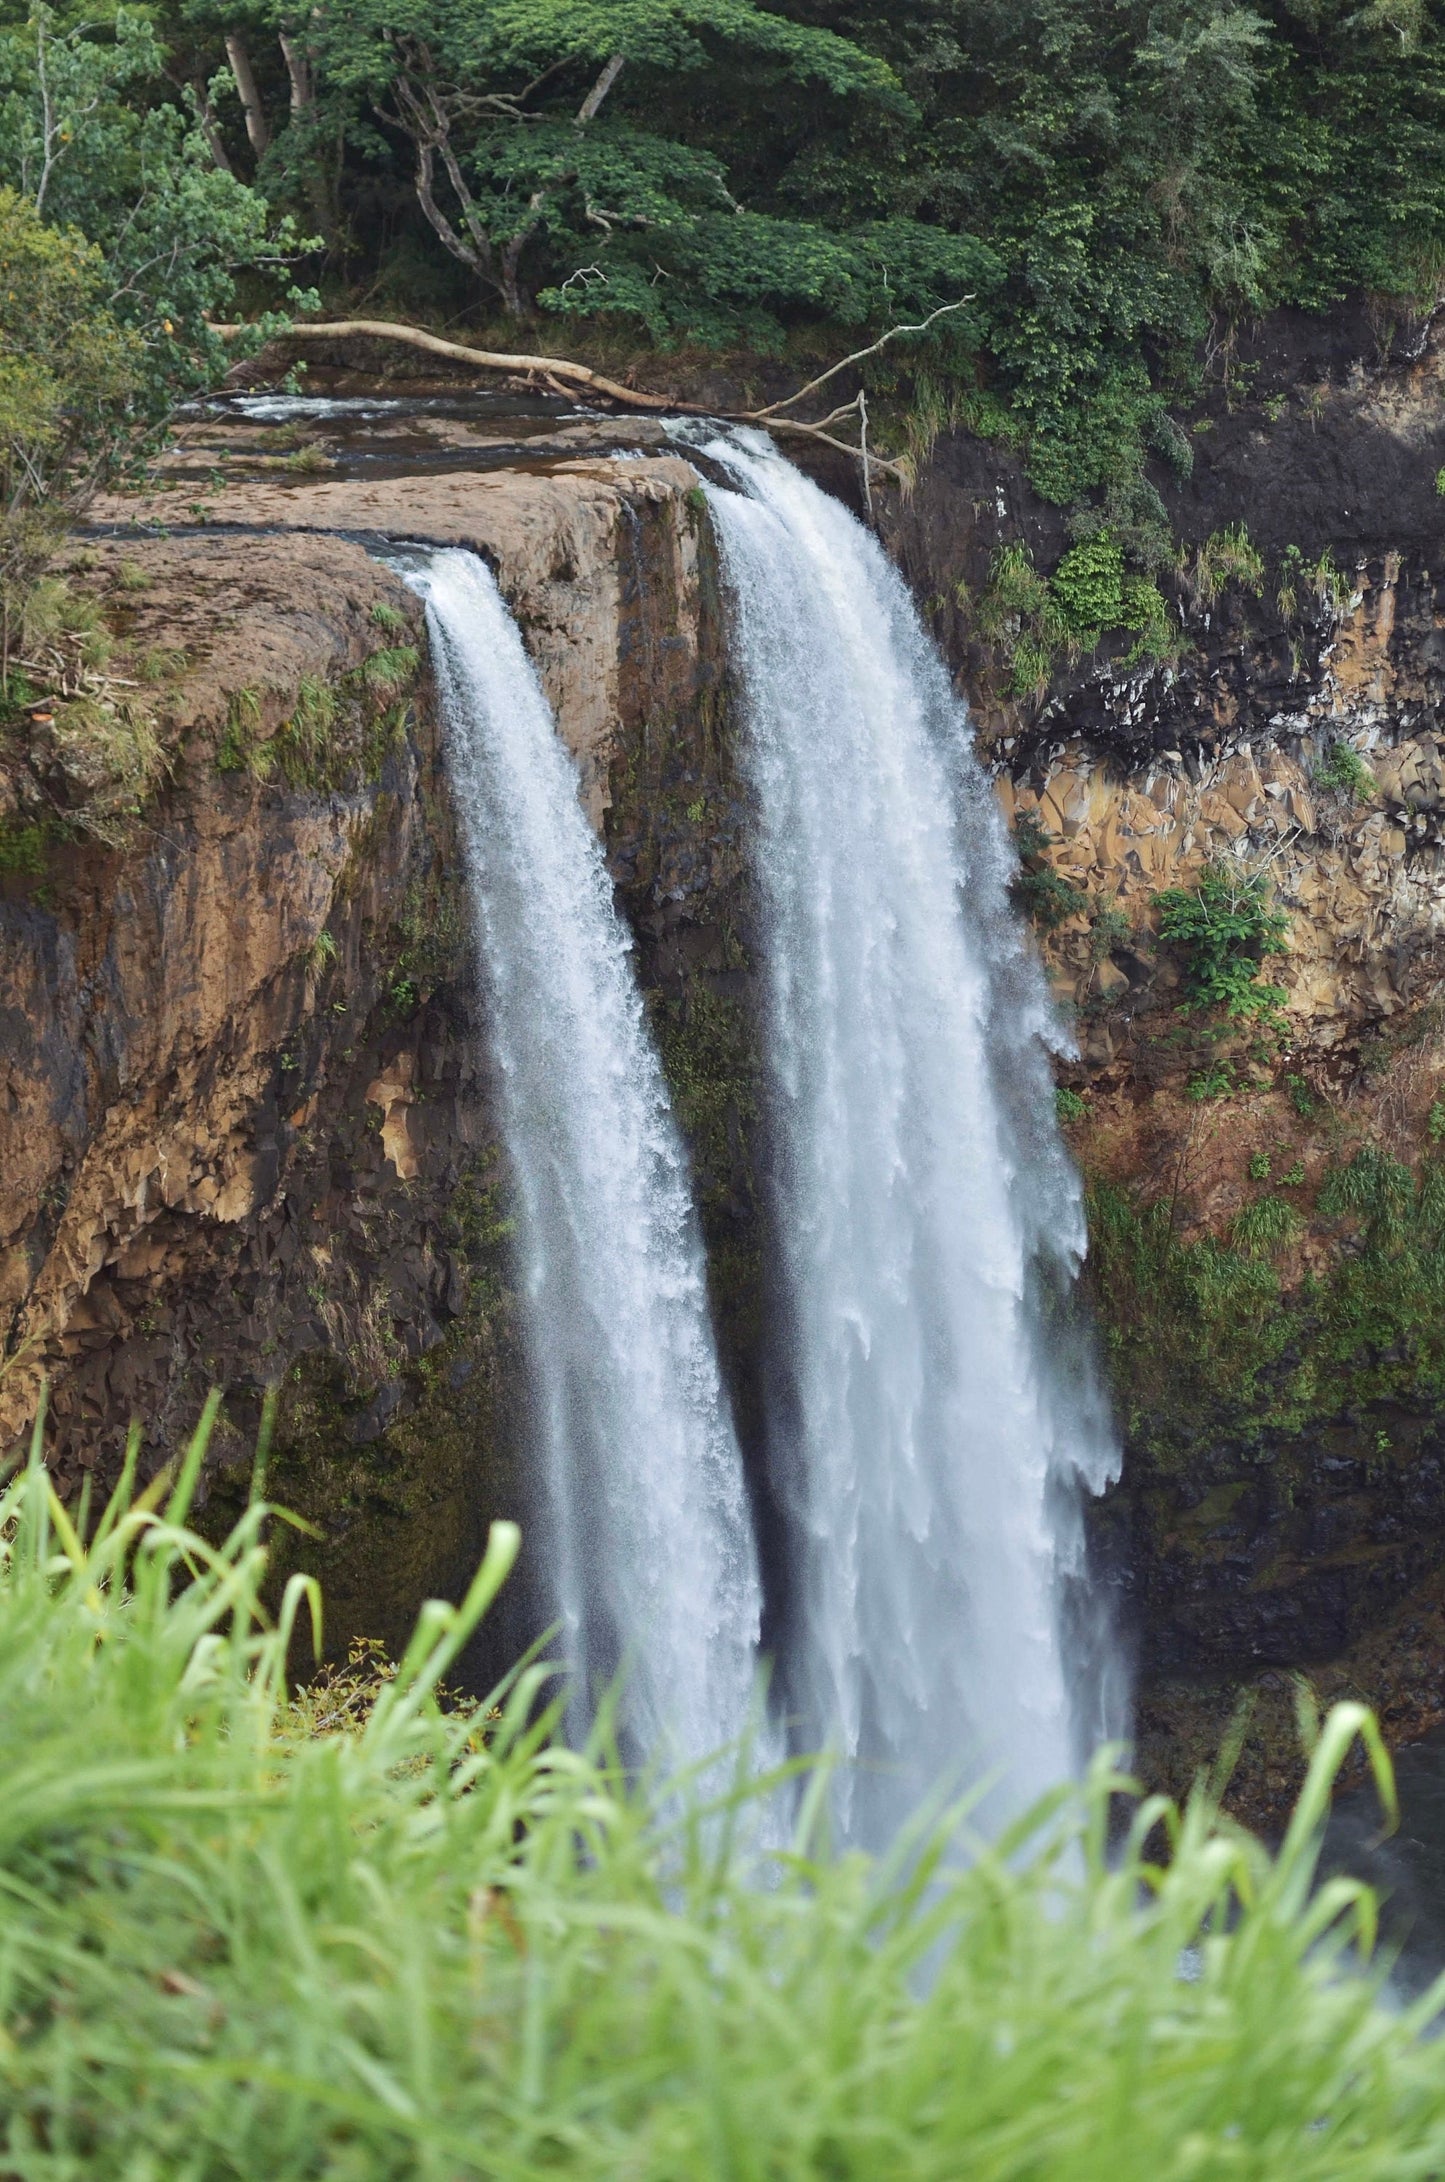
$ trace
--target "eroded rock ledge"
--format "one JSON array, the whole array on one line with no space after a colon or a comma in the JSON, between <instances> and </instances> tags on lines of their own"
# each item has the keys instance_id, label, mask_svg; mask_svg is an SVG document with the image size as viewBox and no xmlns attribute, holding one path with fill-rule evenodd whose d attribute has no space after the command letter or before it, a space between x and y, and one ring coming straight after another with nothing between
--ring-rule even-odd
<instances>
[{"instance_id":1,"label":"eroded rock ledge","mask_svg":"<svg viewBox=\"0 0 1445 2182\"><path fill-rule=\"evenodd\" d=\"M89 780L69 738L58 765L42 728L8 754L0 810L0 1081L0 1302L6 1330L0 1444L22 1433L50 1381L49 1445L61 1489L114 1474L128 1417L141 1420L147 1469L182 1441L212 1383L228 1391L204 1486L216 1522L244 1490L264 1386L283 1386L272 1490L324 1533L319 1547L291 1543L284 1562L320 1557L334 1646L361 1631L399 1640L422 1597L466 1580L489 1518L522 1500L511 1447L520 1379L506 1282L507 1178L497 1143L418 603L365 543L386 536L472 546L497 570L578 760L593 821L606 828L682 1103L696 1117L710 1230L733 1245L722 1320L746 1318L756 1259L746 1167L748 1040L732 993L741 898L740 816L728 758L714 582L701 553L692 471L668 456L646 462L592 459L355 487L337 482L237 495L218 522L152 533L125 503L126 532L87 543L68 580L102 599L126 669L140 659L169 661L152 707L166 753L163 783L111 847L82 835Z\"/></svg>"}]
</instances>

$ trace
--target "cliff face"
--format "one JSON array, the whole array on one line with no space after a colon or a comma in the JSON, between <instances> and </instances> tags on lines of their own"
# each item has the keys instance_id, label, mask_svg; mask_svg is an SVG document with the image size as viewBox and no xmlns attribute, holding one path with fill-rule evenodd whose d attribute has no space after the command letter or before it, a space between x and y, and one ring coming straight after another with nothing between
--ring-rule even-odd
<instances>
[{"instance_id":1,"label":"cliff face","mask_svg":"<svg viewBox=\"0 0 1445 2182\"><path fill-rule=\"evenodd\" d=\"M398 1641L422 1596L464 1579L492 1514L527 1511L515 1449L524 1388L507 1279L508 1181L495 1130L435 713L416 601L366 546L387 537L468 545L490 560L541 671L607 849L694 1169L721 1344L746 1442L757 1438L763 1283L748 806L736 769L717 573L693 475L652 425L575 424L500 451L436 426L447 473L270 478L107 507L67 579L109 630L110 662L82 673L83 637L57 639L80 697L0 752L0 1300L8 1329L0 1389L0 1445L22 1432L49 1378L51 1456L64 1489L114 1473L126 1417L141 1419L149 1468L182 1440L212 1383L228 1390L205 1485L218 1524L244 1494L264 1387L281 1385L271 1489L320 1530L283 1558L325 1574L333 1646L362 1631ZM1190 479L1155 479L1184 560L1161 574L1153 657L1130 629L1037 650L1067 533L995 447L946 439L883 527L973 702L983 751L1026 853L1020 885L1079 1051L1062 1076L1066 1121L1094 1197L1090 1281L1127 1452L1121 1485L1094 1511L1094 1553L1139 1655L1144 1768L1175 1788L1211 1753L1242 1685L1259 1700L1240 1802L1268 1819L1295 1776L1288 1667L1371 1698L1400 1737L1445 1714L1445 1183L1445 1007L1436 1000L1445 927L1445 593L1438 587L1445 436L1439 349L1383 356L1369 326L1271 326L1203 408ZM1279 997L1245 1018L1197 1005L1189 948L1161 937L1158 895L1227 871L1283 922L1284 953L1235 952ZM999 571L1022 542L1033 563L1010 592Z\"/></svg>"},{"instance_id":2,"label":"cliff face","mask_svg":"<svg viewBox=\"0 0 1445 2182\"><path fill-rule=\"evenodd\" d=\"M524 1511L514 1429L523 1388L507 1281L507 1203L418 602L360 543L370 534L465 544L483 552L508 593L576 757L589 809L614 840L683 1093L705 1106L721 1192L730 1189L731 1092L702 1069L714 1017L695 1025L683 986L727 950L716 926L689 940L700 897L736 854L722 809L716 616L700 566L694 479L677 460L555 459L483 475L238 489L204 526L176 524L173 504L99 510L101 518L166 513L171 535L95 536L75 558L72 595L98 609L112 646L103 672L73 675L90 694L11 738L0 770L0 1445L23 1433L49 1380L49 1444L58 1484L115 1475L128 1418L143 1429L143 1475L191 1428L210 1385L227 1390L204 1481L207 1520L220 1523L245 1493L264 1386L282 1388L271 1472L273 1495L317 1526L320 1540L282 1546L282 1566L316 1565L325 1576L332 1648L363 1631L396 1643L421 1600L471 1574L489 1518ZM119 795L114 737L128 724L152 738L148 778Z\"/></svg>"},{"instance_id":3,"label":"cliff face","mask_svg":"<svg viewBox=\"0 0 1445 2182\"><path fill-rule=\"evenodd\" d=\"M1018 696L1020 644L1060 592L1007 582L1007 549L1026 541L1041 580L1071 548L1056 513L1033 501L1017 471L972 440L942 443L891 538L973 700L983 746L1026 859L1019 897L1034 917L1078 1060L1064 1071L1061 1107L1093 1194L1092 1286L1125 1442L1124 1478L1094 1516L1096 1563L1116 1586L1139 1659L1144 1765L1175 1789L1209 1756L1242 1688L1259 1707L1238 1780L1241 1807L1266 1819L1282 1808L1298 1769L1286 1668L1307 1667L1321 1695L1366 1695L1400 1738L1445 1715L1445 1460L1439 1145L1445 1134L1445 847L1445 500L1445 366L1438 338L1393 357L1364 319L1267 326L1201 411L1187 483L1161 469L1154 480L1183 554L1158 580L1174 657L1130 661L1135 633L1059 649L1028 695ZM1191 947L1160 938L1160 894L1192 895L1210 871L1284 918L1282 954L1245 939L1234 955L1281 994L1253 1017L1201 1004Z\"/></svg>"}]
</instances>

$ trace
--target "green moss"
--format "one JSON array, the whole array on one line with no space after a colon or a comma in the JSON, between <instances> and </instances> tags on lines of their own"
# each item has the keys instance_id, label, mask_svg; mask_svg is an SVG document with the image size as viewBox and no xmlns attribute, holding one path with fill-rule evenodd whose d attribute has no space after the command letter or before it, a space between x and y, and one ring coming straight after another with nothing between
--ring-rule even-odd
<instances>
[{"instance_id":1,"label":"green moss","mask_svg":"<svg viewBox=\"0 0 1445 2182\"><path fill-rule=\"evenodd\" d=\"M654 1028L676 1118L691 1156L695 1200L706 1251L709 1295L723 1363L745 1433L754 1427L754 1385L762 1322L762 1220L757 1163L761 1067L755 1026L748 1008L734 998L716 994L699 978L682 999L654 1004Z\"/></svg>"},{"instance_id":2,"label":"green moss","mask_svg":"<svg viewBox=\"0 0 1445 2182\"><path fill-rule=\"evenodd\" d=\"M1052 932L1069 919L1082 913L1087 900L1085 891L1058 873L1048 861L1047 852L1053 840L1033 813L1023 813L1014 821L1013 838L1021 866L1010 886L1010 896L1016 907L1041 929Z\"/></svg>"},{"instance_id":3,"label":"green moss","mask_svg":"<svg viewBox=\"0 0 1445 2182\"><path fill-rule=\"evenodd\" d=\"M1302 1436L1329 1421L1385 1404L1423 1411L1445 1399L1445 1160L1430 1154L1413 1170L1375 1146L1367 1145L1326 1172L1315 1208L1314 1233L1329 1253L1322 1268L1287 1285L1273 1261L1301 1235L1302 1215L1279 1196L1265 1195L1236 1216L1228 1241L1207 1235L1182 1239L1177 1205L1166 1199L1149 1202L1108 1182L1091 1188L1089 1277L1121 1413L1131 1441L1166 1466L1184 1465L1226 1442L1245 1447Z\"/></svg>"},{"instance_id":4,"label":"green moss","mask_svg":"<svg viewBox=\"0 0 1445 2182\"><path fill-rule=\"evenodd\" d=\"M742 1004L697 984L684 1000L662 1003L654 1013L656 1033L677 1119L691 1151L697 1200L704 1219L733 1202L741 1171L744 1188L751 1192L751 1141L759 1110L759 1067L754 1029Z\"/></svg>"},{"instance_id":5,"label":"green moss","mask_svg":"<svg viewBox=\"0 0 1445 2182\"><path fill-rule=\"evenodd\" d=\"M44 870L52 831L42 822L28 822L10 821L0 825L0 877L12 876L23 878L38 877Z\"/></svg>"},{"instance_id":6,"label":"green moss","mask_svg":"<svg viewBox=\"0 0 1445 2182\"><path fill-rule=\"evenodd\" d=\"M420 658L415 647L404 645L381 648L333 682L316 675L301 676L289 715L271 735L263 733L263 692L250 686L232 693L216 757L217 769L225 774L246 771L263 783L277 774L290 789L327 793L378 780L389 755L403 743L413 717L403 694L419 672Z\"/></svg>"},{"instance_id":7,"label":"green moss","mask_svg":"<svg viewBox=\"0 0 1445 2182\"><path fill-rule=\"evenodd\" d=\"M410 882L393 932L397 947L391 991L394 1004L408 1007L460 973L467 946L467 915L457 875L438 856Z\"/></svg>"},{"instance_id":8,"label":"green moss","mask_svg":"<svg viewBox=\"0 0 1445 2182\"><path fill-rule=\"evenodd\" d=\"M392 1346L387 1358L334 1348L311 1350L292 1363L282 1383L267 1492L303 1521L305 1531L283 1526L273 1543L272 1590L300 1569L320 1576L327 1594L327 1655L342 1656L355 1637L376 1637L392 1649L403 1641L424 1596L458 1596L475 1568L490 1520L516 1511L515 1435L505 1396L519 1380L506 1257L510 1229L494 1154L486 1154L464 1173L451 1194L442 1242L465 1262L465 1307L437 1346L409 1362ZM217 1520L225 1521L236 1486L218 1496Z\"/></svg>"}]
</instances>

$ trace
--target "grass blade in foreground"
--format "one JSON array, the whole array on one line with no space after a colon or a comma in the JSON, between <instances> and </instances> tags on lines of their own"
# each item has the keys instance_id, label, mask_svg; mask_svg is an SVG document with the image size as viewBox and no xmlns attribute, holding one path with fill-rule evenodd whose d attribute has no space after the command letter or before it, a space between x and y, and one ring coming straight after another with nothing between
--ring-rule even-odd
<instances>
[{"instance_id":1,"label":"grass blade in foreground","mask_svg":"<svg viewBox=\"0 0 1445 2182\"><path fill-rule=\"evenodd\" d=\"M87 1540L57 1504L37 1455L0 1500L0 2171L38 2182L106 2176L172 2182L595 2177L624 2182L792 2182L792 2178L1156 2182L1165 2177L1411 2182L1445 2168L1445 2055L1421 2035L1438 2002L1392 2012L1347 1964L1372 1944L1374 1903L1363 1888L1312 1885L1328 1784L1351 1737L1365 1733L1386 1791L1390 1777L1368 1716L1344 1707L1326 1722L1297 1820L1278 1858L1220 1819L1203 1795L1181 1813L1157 1798L1139 1806L1124 1853L1105 1860L1106 1766L1066 1805L927 1887L802 1840L766 1871L625 1778L604 1749L579 1755L552 1740L545 1668L527 1666L487 1709L443 1710L436 1685L507 1573L517 1536L503 1525L463 1606L429 1605L403 1663L361 1729L310 1736L284 1694L288 1624L308 1601L294 1590L277 1629L260 1609L266 1511L258 1500L220 1550L183 1527L198 1457L185 1463L170 1506L122 1496Z\"/></svg>"}]
</instances>

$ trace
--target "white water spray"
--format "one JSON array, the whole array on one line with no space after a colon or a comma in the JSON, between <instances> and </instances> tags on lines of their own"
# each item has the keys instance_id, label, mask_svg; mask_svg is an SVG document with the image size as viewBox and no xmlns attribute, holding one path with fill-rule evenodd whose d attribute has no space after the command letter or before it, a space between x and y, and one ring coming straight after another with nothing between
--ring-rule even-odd
<instances>
[{"instance_id":1,"label":"white water spray","mask_svg":"<svg viewBox=\"0 0 1445 2182\"><path fill-rule=\"evenodd\" d=\"M489 572L474 554L446 549L411 567L407 579L425 600L500 1090L502 1127L518 1191L517 1269L531 1373L534 1421L551 1514L548 1547L577 1695L573 1729L583 1725L595 1686L626 1666L625 1724L639 1752L687 1760L706 1756L745 1731L752 1698L761 1603L742 1467L714 1351L688 1180L600 845L579 806L578 782L521 639Z\"/></svg>"},{"instance_id":2,"label":"white water spray","mask_svg":"<svg viewBox=\"0 0 1445 2182\"><path fill-rule=\"evenodd\" d=\"M782 1667L802 1746L825 1740L841 1750L840 1820L850 1839L881 1844L932 1787L1002 1769L995 1810L1014 1808L1068 1775L1077 1753L1059 1601L1079 1540L1071 1490L1102 1487L1117 1463L1105 1412L1083 1355L1058 1372L1043 1327L1042 1291L1066 1292L1086 1242L1079 1188L1058 1136L1044 1046L1051 1033L1046 991L1006 903L1012 858L993 796L972 754L967 719L899 578L872 536L754 434L706 445L742 490L708 489L733 609L733 658L746 714L745 757L755 796L773 1134L773 1219L783 1334L771 1458L792 1531L793 1589Z\"/></svg>"}]
</instances>

